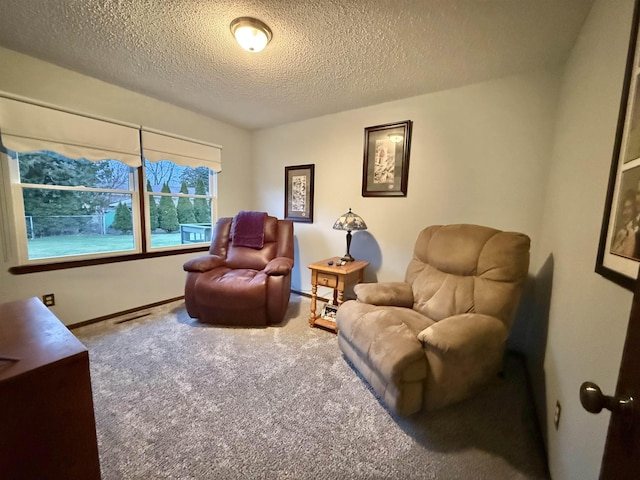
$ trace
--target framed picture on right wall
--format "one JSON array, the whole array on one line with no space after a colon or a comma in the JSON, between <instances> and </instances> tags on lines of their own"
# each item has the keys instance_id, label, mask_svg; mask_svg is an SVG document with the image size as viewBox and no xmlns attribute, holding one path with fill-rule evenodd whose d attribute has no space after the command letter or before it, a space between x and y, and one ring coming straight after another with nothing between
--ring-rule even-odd
<instances>
[{"instance_id":1,"label":"framed picture on right wall","mask_svg":"<svg viewBox=\"0 0 640 480\"><path fill-rule=\"evenodd\" d=\"M638 277L640 262L640 48L638 48L638 9L636 5L632 26L616 134L599 244L595 271L614 282L632 291L635 281Z\"/></svg>"},{"instance_id":2,"label":"framed picture on right wall","mask_svg":"<svg viewBox=\"0 0 640 480\"><path fill-rule=\"evenodd\" d=\"M362 197L407 197L407 191L412 121L404 121L365 128L364 153L362 191Z\"/></svg>"}]
</instances>

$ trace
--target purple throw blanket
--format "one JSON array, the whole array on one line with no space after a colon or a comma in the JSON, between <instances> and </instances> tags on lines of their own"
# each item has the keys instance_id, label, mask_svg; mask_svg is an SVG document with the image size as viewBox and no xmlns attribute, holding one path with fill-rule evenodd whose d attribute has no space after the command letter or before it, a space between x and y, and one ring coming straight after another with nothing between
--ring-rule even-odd
<instances>
[{"instance_id":1,"label":"purple throw blanket","mask_svg":"<svg viewBox=\"0 0 640 480\"><path fill-rule=\"evenodd\" d=\"M247 247L257 249L261 249L264 245L264 225L267 214L264 212L240 211L235 217L233 221L232 234L232 245L235 247Z\"/></svg>"}]
</instances>

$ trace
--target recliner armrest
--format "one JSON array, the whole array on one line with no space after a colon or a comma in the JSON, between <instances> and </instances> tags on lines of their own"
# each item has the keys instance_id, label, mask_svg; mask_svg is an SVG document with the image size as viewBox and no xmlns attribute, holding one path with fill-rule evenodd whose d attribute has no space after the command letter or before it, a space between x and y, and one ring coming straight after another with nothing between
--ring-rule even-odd
<instances>
[{"instance_id":1,"label":"recliner armrest","mask_svg":"<svg viewBox=\"0 0 640 480\"><path fill-rule=\"evenodd\" d=\"M364 283L358 284L353 288L358 301L369 304L379 306L394 306L412 308L414 299L411 285L404 282L384 282L380 283Z\"/></svg>"},{"instance_id":2,"label":"recliner armrest","mask_svg":"<svg viewBox=\"0 0 640 480\"><path fill-rule=\"evenodd\" d=\"M188 272L205 272L224 265L225 263L225 258L217 255L202 255L189 260L183 264L183 269Z\"/></svg>"},{"instance_id":3,"label":"recliner armrest","mask_svg":"<svg viewBox=\"0 0 640 480\"><path fill-rule=\"evenodd\" d=\"M499 348L506 342L509 332L503 323L497 318L483 314L469 313L452 316L441 320L420 332L417 337L425 347L431 347L441 354L458 356L477 355Z\"/></svg>"},{"instance_id":4,"label":"recliner armrest","mask_svg":"<svg viewBox=\"0 0 640 480\"><path fill-rule=\"evenodd\" d=\"M267 275L272 276L279 276L286 275L290 273L294 263L293 260L287 257L277 257L268 262L264 270Z\"/></svg>"}]
</instances>

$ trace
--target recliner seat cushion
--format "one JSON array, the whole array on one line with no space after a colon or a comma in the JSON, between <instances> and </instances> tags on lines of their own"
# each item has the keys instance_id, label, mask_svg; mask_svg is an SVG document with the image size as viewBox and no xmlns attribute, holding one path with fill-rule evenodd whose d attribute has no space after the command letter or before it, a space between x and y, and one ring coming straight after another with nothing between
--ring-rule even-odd
<instances>
[{"instance_id":1,"label":"recliner seat cushion","mask_svg":"<svg viewBox=\"0 0 640 480\"><path fill-rule=\"evenodd\" d=\"M217 268L209 272L201 274L196 281L195 290L196 300L200 305L214 307L222 305L227 309L245 309L258 308L266 304L267 283L267 276L264 272L248 269Z\"/></svg>"}]
</instances>

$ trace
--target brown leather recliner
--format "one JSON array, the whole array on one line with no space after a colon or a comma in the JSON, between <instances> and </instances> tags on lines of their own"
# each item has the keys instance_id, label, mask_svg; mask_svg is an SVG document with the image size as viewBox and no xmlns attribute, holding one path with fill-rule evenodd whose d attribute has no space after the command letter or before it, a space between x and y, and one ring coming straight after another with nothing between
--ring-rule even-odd
<instances>
[{"instance_id":1,"label":"brown leather recliner","mask_svg":"<svg viewBox=\"0 0 640 480\"><path fill-rule=\"evenodd\" d=\"M234 224L243 212L234 217L221 218L215 223L209 254L194 258L186 262L183 267L187 274L185 289L185 303L189 315L203 322L226 325L267 325L280 323L283 319L289 303L291 280L291 272L294 262L293 222L264 214L264 225L262 243L244 246L233 239L240 237Z\"/></svg>"},{"instance_id":2,"label":"brown leather recliner","mask_svg":"<svg viewBox=\"0 0 640 480\"><path fill-rule=\"evenodd\" d=\"M473 225L430 226L420 232L403 282L360 284L353 289L358 299L345 302L338 310L336 319L339 330L338 343L343 353L393 411L401 415L409 415L422 410L434 410L469 397L500 371L507 340L522 288L528 273L530 239L526 235Z\"/></svg>"}]
</instances>

